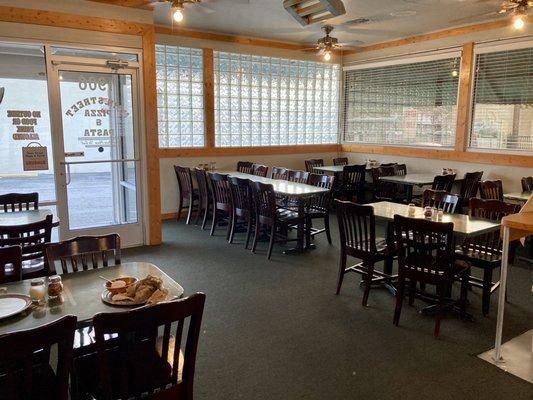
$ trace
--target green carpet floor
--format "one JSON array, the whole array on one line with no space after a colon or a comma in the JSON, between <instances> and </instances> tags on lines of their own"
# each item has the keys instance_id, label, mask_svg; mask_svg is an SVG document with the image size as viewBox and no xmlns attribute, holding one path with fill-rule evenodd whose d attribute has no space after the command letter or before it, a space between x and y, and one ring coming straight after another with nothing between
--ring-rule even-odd
<instances>
[{"instance_id":1,"label":"green carpet floor","mask_svg":"<svg viewBox=\"0 0 533 400\"><path fill-rule=\"evenodd\" d=\"M450 315L443 321L440 340L433 339L434 319L417 313L425 304L416 301L414 307L404 306L399 328L392 325L394 298L384 289L371 290L368 308L362 308L358 274L347 275L340 296L335 295L339 246L328 244L323 234L316 239L317 249L298 256L285 256L277 245L270 263L265 256L266 244L261 242L256 255L244 249L242 234L237 237L237 243L230 245L225 241L222 228L214 238L198 227L180 222L164 223L164 245L125 250L122 261L147 261L156 264L184 287L187 294L199 291L206 293L207 299L196 369L195 398L212 400L237 399L381 399L533 399L533 386L475 357L493 346L497 295L493 296L491 314L487 319L481 315L479 290L469 292L470 310L475 316L475 322L463 322ZM531 328L533 319L532 266L521 263L511 268L504 338L513 337ZM338 243L337 228L333 222L334 243Z\"/></svg>"}]
</instances>

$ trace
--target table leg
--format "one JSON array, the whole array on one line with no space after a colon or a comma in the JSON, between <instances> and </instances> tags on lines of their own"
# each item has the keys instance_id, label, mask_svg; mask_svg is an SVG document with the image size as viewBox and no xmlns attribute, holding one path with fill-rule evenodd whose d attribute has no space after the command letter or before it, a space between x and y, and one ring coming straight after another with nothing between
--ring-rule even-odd
<instances>
[{"instance_id":1,"label":"table leg","mask_svg":"<svg viewBox=\"0 0 533 400\"><path fill-rule=\"evenodd\" d=\"M288 249L284 251L284 254L295 254L302 253L304 250L305 220L305 216L304 199L300 198L297 198L298 210L297 238L297 244L295 248Z\"/></svg>"},{"instance_id":2,"label":"table leg","mask_svg":"<svg viewBox=\"0 0 533 400\"><path fill-rule=\"evenodd\" d=\"M412 202L413 192L413 186L411 185L406 185L406 199L408 204Z\"/></svg>"}]
</instances>

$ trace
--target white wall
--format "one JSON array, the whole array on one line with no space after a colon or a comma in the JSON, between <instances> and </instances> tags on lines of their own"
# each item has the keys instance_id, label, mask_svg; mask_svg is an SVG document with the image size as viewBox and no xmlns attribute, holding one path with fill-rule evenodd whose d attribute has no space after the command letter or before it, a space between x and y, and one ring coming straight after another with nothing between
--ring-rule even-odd
<instances>
[{"instance_id":1,"label":"white wall","mask_svg":"<svg viewBox=\"0 0 533 400\"><path fill-rule=\"evenodd\" d=\"M235 170L238 161L251 161L269 166L269 175L272 166L278 166L296 169L305 170L304 160L314 158L323 158L325 162L331 164L333 158L338 157L338 153L314 153L312 154L263 155L245 156L211 157L166 158L160 160L161 186L161 205L163 214L177 212L177 182L173 166L176 165L194 167L201 163L205 163L216 162L217 169L222 170Z\"/></svg>"}]
</instances>

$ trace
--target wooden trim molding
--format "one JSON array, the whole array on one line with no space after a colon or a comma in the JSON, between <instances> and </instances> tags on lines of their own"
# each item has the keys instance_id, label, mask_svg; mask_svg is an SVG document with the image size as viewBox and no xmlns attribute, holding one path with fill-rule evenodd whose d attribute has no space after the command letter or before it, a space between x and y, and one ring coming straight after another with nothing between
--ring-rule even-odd
<instances>
[{"instance_id":1,"label":"wooden trim molding","mask_svg":"<svg viewBox=\"0 0 533 400\"><path fill-rule=\"evenodd\" d=\"M351 144L343 144L341 147L343 152L390 155L394 155L407 157L444 160L465 162L470 163L490 164L521 167L533 167L533 156L512 154L462 151L411 147L383 146Z\"/></svg>"},{"instance_id":2,"label":"wooden trim molding","mask_svg":"<svg viewBox=\"0 0 533 400\"><path fill-rule=\"evenodd\" d=\"M234 147L222 148L218 147L192 148L160 148L158 154L159 158L195 157L205 157L214 156L219 157L226 156L249 155L268 155L291 154L321 153L334 152L340 152L340 144L325 144L323 145L306 145L284 146L252 147Z\"/></svg>"},{"instance_id":3,"label":"wooden trim molding","mask_svg":"<svg viewBox=\"0 0 533 400\"><path fill-rule=\"evenodd\" d=\"M466 43L463 47L460 70L459 87L457 106L456 139L455 137L455 151L464 152L467 146L469 136L471 101L471 88L473 77L474 49L474 43Z\"/></svg>"},{"instance_id":4,"label":"wooden trim molding","mask_svg":"<svg viewBox=\"0 0 533 400\"><path fill-rule=\"evenodd\" d=\"M214 100L215 96L214 91L214 62L213 49L203 49L203 61L204 99L204 126L205 134L204 136L207 148L211 148L215 147L215 141Z\"/></svg>"},{"instance_id":5,"label":"wooden trim molding","mask_svg":"<svg viewBox=\"0 0 533 400\"><path fill-rule=\"evenodd\" d=\"M425 34L379 43L366 46L362 46L352 50L347 50L343 52L343 55L357 54L357 53L373 51L396 47L418 43L426 41L436 40L455 36L465 35L487 30L504 28L510 25L511 19L502 19L504 20L499 20L465 26L456 28L452 28ZM533 14L527 17L527 23L533 23Z\"/></svg>"}]
</instances>

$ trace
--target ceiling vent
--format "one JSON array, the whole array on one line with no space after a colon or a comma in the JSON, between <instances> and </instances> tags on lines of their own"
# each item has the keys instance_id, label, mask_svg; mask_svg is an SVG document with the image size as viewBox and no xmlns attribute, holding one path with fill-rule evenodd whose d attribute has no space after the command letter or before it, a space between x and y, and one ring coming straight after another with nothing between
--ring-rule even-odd
<instances>
[{"instance_id":1,"label":"ceiling vent","mask_svg":"<svg viewBox=\"0 0 533 400\"><path fill-rule=\"evenodd\" d=\"M335 17L346 13L345 8L341 0L284 0L283 4L285 9L303 26L309 25Z\"/></svg>"}]
</instances>

